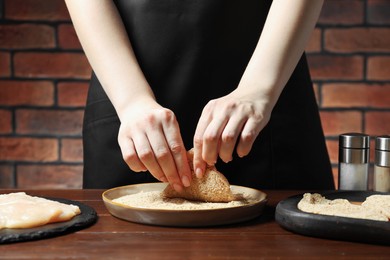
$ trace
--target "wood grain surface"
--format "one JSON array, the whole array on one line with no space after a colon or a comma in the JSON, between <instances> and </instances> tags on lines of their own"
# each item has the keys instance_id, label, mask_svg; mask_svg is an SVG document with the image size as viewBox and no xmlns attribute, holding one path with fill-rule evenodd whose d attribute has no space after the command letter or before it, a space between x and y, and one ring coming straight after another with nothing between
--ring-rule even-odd
<instances>
[{"instance_id":1,"label":"wood grain surface","mask_svg":"<svg viewBox=\"0 0 390 260\"><path fill-rule=\"evenodd\" d=\"M255 220L238 224L217 227L197 228L181 228L150 226L123 221L110 215L106 209L101 198L102 190L23 190L31 195L61 198L79 201L94 208L97 212L99 217L97 223L88 228L63 236L41 240L0 245L0 259L142 259L276 259L287 259L295 258L303 259L316 258L333 259L337 258L348 259L390 259L390 247L378 245L322 239L299 235L285 230L274 221L275 208L278 202L290 196L302 193L302 191L264 191L268 196L269 200L264 214ZM17 190L0 190L0 194L13 192Z\"/></svg>"}]
</instances>

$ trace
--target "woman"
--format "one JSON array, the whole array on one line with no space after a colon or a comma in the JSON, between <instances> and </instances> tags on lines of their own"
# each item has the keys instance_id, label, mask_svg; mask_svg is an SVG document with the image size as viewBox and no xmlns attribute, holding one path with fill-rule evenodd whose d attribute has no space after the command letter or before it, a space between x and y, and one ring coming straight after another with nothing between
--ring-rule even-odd
<instances>
[{"instance_id":1,"label":"woman","mask_svg":"<svg viewBox=\"0 0 390 260\"><path fill-rule=\"evenodd\" d=\"M66 0L77 33L94 72L87 101L83 134L84 146L84 188L106 188L121 185L159 180L170 183L178 192L190 184L191 175L185 151L194 147L194 172L201 178L207 165L217 164L217 168L234 184L257 188L330 189L334 187L318 111L303 50L314 27L322 6L322 0L272 1L248 0L244 1L226 0L99 0Z\"/></svg>"}]
</instances>

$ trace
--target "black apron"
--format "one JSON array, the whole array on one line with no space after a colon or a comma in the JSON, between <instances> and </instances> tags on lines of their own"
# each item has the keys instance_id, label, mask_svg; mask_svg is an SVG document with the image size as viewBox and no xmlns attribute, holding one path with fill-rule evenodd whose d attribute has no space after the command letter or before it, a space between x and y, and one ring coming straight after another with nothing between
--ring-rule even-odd
<instances>
[{"instance_id":1,"label":"black apron","mask_svg":"<svg viewBox=\"0 0 390 260\"><path fill-rule=\"evenodd\" d=\"M271 1L247 0L119 0L115 2L122 18L139 63L160 104L174 111L178 121L186 148L192 148L195 129L202 110L209 100L224 96L236 88L254 50L265 22ZM231 184L239 185L261 189L334 189L331 167L326 148L317 106L305 56L303 55L274 108L270 121L257 138L250 154L242 159L235 156L233 160L227 164L218 161L217 167L227 177ZM84 155L84 188L108 188L130 184L156 181L150 173L133 173L123 160L117 139L120 122L112 105L94 74L91 79L84 121L83 135Z\"/></svg>"}]
</instances>

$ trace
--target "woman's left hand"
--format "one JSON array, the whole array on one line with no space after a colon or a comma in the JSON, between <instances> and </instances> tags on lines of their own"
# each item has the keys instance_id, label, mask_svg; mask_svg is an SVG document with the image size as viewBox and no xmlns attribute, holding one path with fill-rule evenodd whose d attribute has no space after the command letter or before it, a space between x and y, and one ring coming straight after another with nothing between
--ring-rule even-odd
<instances>
[{"instance_id":1,"label":"woman's left hand","mask_svg":"<svg viewBox=\"0 0 390 260\"><path fill-rule=\"evenodd\" d=\"M201 177L205 171L206 164L213 165L217 162L218 155L224 162L228 162L232 160L232 155L237 144L236 150L239 157L244 157L249 153L255 140L260 132L269 121L272 108L270 108L270 98L258 91L248 91L243 88L237 88L236 90L223 97L209 101L204 108L198 123L194 138L194 169L197 177Z\"/></svg>"},{"instance_id":2,"label":"woman's left hand","mask_svg":"<svg viewBox=\"0 0 390 260\"><path fill-rule=\"evenodd\" d=\"M224 162L231 161L234 148L237 143L237 153L241 158L249 153L255 140L259 133L269 121L272 109L301 57L321 10L323 0L314 1L310 0L288 1L274 0L272 4L258 42L253 54L237 88L228 95L211 101L206 105L199 120L194 138L194 168L197 176L201 177L205 170L206 164L213 165L219 156Z\"/></svg>"}]
</instances>

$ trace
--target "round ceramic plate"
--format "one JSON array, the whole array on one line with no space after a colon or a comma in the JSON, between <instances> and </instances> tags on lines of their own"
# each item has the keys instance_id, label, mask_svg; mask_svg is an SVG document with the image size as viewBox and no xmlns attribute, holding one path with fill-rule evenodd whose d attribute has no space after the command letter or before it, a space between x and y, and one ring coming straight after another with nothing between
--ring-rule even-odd
<instances>
[{"instance_id":1,"label":"round ceramic plate","mask_svg":"<svg viewBox=\"0 0 390 260\"><path fill-rule=\"evenodd\" d=\"M127 206L112 201L120 197L131 194L135 194L140 192L157 191L163 191L167 184L163 183L147 183L118 187L105 191L102 196L106 207L112 215L121 219L133 222L152 225L190 227L210 226L230 224L249 220L255 218L261 214L267 201L267 197L265 193L255 189L232 185L231 189L234 194L243 194L250 199L250 203L236 207L226 208L207 209L195 210L179 210L157 209L139 208Z\"/></svg>"},{"instance_id":2,"label":"round ceramic plate","mask_svg":"<svg viewBox=\"0 0 390 260\"><path fill-rule=\"evenodd\" d=\"M390 222L350 218L344 217L315 214L304 212L298 209L297 205L304 195L300 194L286 199L278 203L276 208L275 219L281 226L289 230L303 235L319 237L331 239L371 243L385 244L390 245ZM368 191L333 191L320 193L328 199L336 199L340 198L350 200L348 201L363 202L369 196L376 194L389 195L389 193L384 193Z\"/></svg>"}]
</instances>

